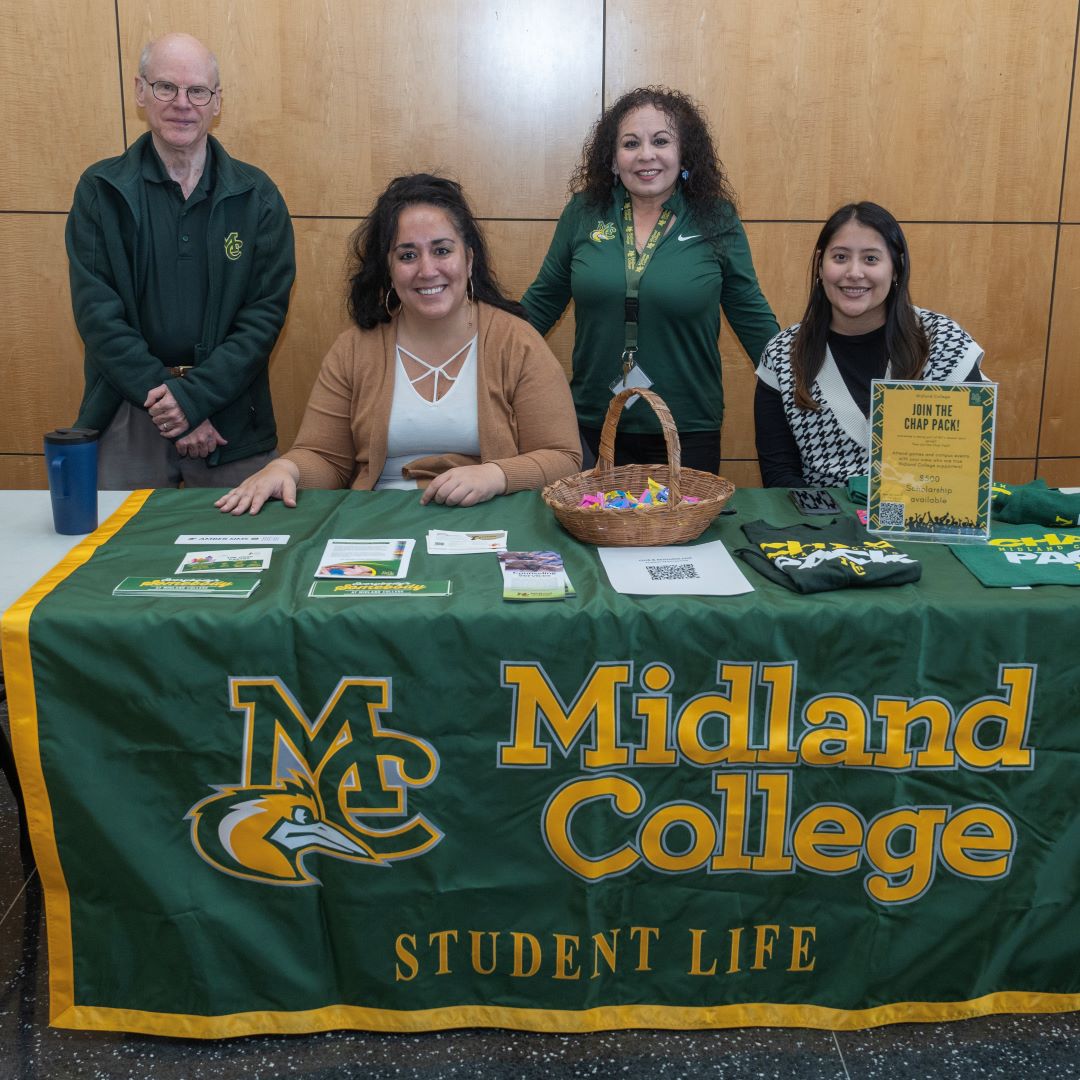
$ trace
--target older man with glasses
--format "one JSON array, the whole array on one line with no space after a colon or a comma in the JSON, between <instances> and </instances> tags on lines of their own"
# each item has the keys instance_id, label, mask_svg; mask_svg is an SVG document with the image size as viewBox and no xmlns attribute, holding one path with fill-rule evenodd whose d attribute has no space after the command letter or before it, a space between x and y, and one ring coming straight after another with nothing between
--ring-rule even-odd
<instances>
[{"instance_id":1,"label":"older man with glasses","mask_svg":"<svg viewBox=\"0 0 1080 1080\"><path fill-rule=\"evenodd\" d=\"M96 163L83 174L76 189L66 235L74 316L85 345L85 390L76 425L100 430L99 487L106 489L179 486L233 487L275 456L276 432L268 379L268 360L285 318L295 270L292 227L286 205L272 181L257 167L232 159L208 132L222 105L217 58L200 42L187 34L169 34L145 46L134 82L135 98L150 128L123 155Z\"/></svg>"}]
</instances>

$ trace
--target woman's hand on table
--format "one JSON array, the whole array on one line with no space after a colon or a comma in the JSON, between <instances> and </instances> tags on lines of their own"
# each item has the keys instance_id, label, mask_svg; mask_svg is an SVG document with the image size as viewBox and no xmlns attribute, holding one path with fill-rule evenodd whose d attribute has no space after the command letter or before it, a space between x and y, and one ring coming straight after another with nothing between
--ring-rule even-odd
<instances>
[{"instance_id":1,"label":"woman's hand on table","mask_svg":"<svg viewBox=\"0 0 1080 1080\"><path fill-rule=\"evenodd\" d=\"M223 512L239 515L246 513L257 514L268 499L279 499L288 507L295 507L299 470L295 464L283 458L274 460L216 501L215 505Z\"/></svg>"},{"instance_id":2,"label":"woman's hand on table","mask_svg":"<svg viewBox=\"0 0 1080 1080\"><path fill-rule=\"evenodd\" d=\"M437 476L428 484L421 497L421 505L432 501L451 506L471 506L505 493L507 484L506 476L498 465L491 463L463 466L451 469Z\"/></svg>"}]
</instances>

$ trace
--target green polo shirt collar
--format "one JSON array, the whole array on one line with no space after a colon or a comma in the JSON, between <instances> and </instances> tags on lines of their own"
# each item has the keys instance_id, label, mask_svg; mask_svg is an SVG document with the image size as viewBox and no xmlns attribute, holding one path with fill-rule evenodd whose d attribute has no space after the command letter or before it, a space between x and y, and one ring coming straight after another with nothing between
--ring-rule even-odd
<instances>
[{"instance_id":1,"label":"green polo shirt collar","mask_svg":"<svg viewBox=\"0 0 1080 1080\"><path fill-rule=\"evenodd\" d=\"M141 176L146 181L164 184L173 184L177 183L169 174L151 138L146 141L140 169ZM208 139L203 173L187 201L197 201L210 195L213 190L214 156L212 145Z\"/></svg>"}]
</instances>

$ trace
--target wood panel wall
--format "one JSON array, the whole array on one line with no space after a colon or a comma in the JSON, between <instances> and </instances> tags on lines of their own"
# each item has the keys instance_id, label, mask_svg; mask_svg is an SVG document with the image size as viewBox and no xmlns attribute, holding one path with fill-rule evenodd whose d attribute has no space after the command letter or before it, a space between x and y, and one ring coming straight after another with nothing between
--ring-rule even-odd
<instances>
[{"instance_id":1,"label":"wood panel wall","mask_svg":"<svg viewBox=\"0 0 1080 1080\"><path fill-rule=\"evenodd\" d=\"M915 301L956 317L986 349L986 370L1001 383L996 475L1080 485L1080 105L1076 104L1078 0L883 0L858 6L839 0L524 0L453 0L438 6L415 0L323 0L318 5L274 0L83 0L36 0L0 6L0 61L6 74L5 155L0 161L0 281L8 312L0 324L3 398L0 407L0 487L44 487L41 433L73 419L81 391L81 346L70 312L62 228L77 177L94 160L122 152L145 128L131 93L139 53L146 38L182 28L206 40L222 61L223 107L215 132L235 156L262 166L277 181L295 218L299 270L290 313L270 369L283 446L290 444L322 354L345 323L342 296L346 238L389 178L418 168L442 171L461 180L486 228L500 275L516 295L528 285L546 250L583 138L603 105L634 85L666 82L701 101L737 190L763 288L783 326L801 315L812 243L822 220L842 202L868 197L889 207L904 224L911 244ZM724 471L738 483L758 483L752 440L752 366L726 327L722 339L729 404L724 436ZM574 327L570 312L549 339L567 366Z\"/></svg>"}]
</instances>

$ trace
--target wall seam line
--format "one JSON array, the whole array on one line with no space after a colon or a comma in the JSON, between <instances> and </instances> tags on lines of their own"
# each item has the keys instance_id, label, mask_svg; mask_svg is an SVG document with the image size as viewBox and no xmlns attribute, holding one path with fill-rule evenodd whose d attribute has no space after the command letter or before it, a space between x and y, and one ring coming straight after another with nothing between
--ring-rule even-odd
<instances>
[{"instance_id":1,"label":"wall seam line","mask_svg":"<svg viewBox=\"0 0 1080 1080\"><path fill-rule=\"evenodd\" d=\"M1065 191L1067 182L1070 148L1072 109L1077 75L1077 50L1080 39L1080 0L1078 0L1074 29L1074 48L1071 85L1069 91L1066 117L1065 140L1052 266L1050 295L1044 352L1039 415L1036 431L1035 460L1037 478L1040 470L1041 460L1041 444L1046 406L1046 399L1054 316L1058 266L1061 246Z\"/></svg>"},{"instance_id":2,"label":"wall seam line","mask_svg":"<svg viewBox=\"0 0 1080 1080\"><path fill-rule=\"evenodd\" d=\"M123 72L123 63L120 28L119 0L114 0L114 21L116 33L116 37L118 68L118 76L120 96L120 106L122 137L122 142L125 150L128 146L126 119L126 107Z\"/></svg>"}]
</instances>

